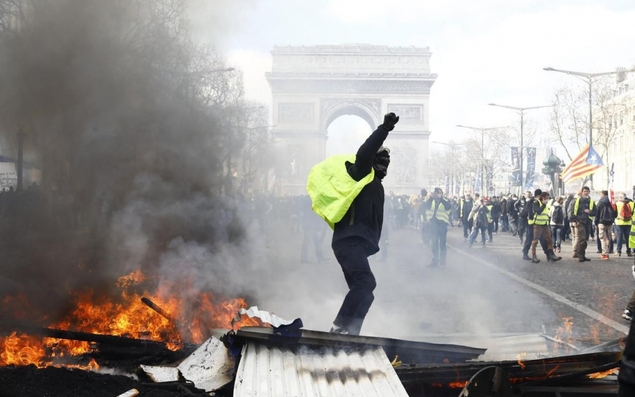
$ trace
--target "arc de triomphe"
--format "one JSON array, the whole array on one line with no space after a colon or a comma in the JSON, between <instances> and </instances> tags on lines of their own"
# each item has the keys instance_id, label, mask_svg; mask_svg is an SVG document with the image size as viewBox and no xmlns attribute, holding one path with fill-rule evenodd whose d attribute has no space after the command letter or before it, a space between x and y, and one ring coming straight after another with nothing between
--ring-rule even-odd
<instances>
[{"instance_id":1,"label":"arc de triomphe","mask_svg":"<svg viewBox=\"0 0 635 397\"><path fill-rule=\"evenodd\" d=\"M388 175L384 182L387 191L393 190L397 193L418 194L421 188L427 187L427 164L429 131L428 122L430 89L436 79L437 74L431 74L429 62L431 54L429 48L364 45L321 45L309 46L274 47L272 71L266 75L272 91L273 123L274 127L273 134L283 153L281 161L283 173L277 176L283 194L305 194L306 180L311 167L325 158L327 129L331 122L343 115L357 115L366 121L373 130L383 121L383 114L393 112L400 116L400 122L384 144L391 149L391 163Z\"/></svg>"}]
</instances>

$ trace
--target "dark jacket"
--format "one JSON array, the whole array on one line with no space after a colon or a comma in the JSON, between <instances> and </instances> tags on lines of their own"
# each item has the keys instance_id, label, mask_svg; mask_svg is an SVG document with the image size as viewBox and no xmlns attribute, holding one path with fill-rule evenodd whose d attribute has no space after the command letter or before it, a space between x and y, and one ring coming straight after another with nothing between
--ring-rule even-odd
<instances>
[{"instance_id":1,"label":"dark jacket","mask_svg":"<svg viewBox=\"0 0 635 397\"><path fill-rule=\"evenodd\" d=\"M473 208L474 202L471 198L470 200L461 200L460 205L460 211L461 219L464 221L468 221L468 218Z\"/></svg>"},{"instance_id":2,"label":"dark jacket","mask_svg":"<svg viewBox=\"0 0 635 397\"><path fill-rule=\"evenodd\" d=\"M567 213L571 222L590 223L590 217L596 216L597 210L597 206L593 206L591 210L591 197L581 197L579 198L575 198L569 205ZM575 213L575 204L578 199L580 200L577 213ZM590 209L589 213L584 213L584 209Z\"/></svg>"},{"instance_id":3,"label":"dark jacket","mask_svg":"<svg viewBox=\"0 0 635 397\"><path fill-rule=\"evenodd\" d=\"M600 198L595 209L596 211L595 224L612 225L615 219L615 212L610 201L608 197L605 196ZM611 220L610 221L602 219L605 216ZM604 211L608 211L608 213L604 216Z\"/></svg>"},{"instance_id":4,"label":"dark jacket","mask_svg":"<svg viewBox=\"0 0 635 397\"><path fill-rule=\"evenodd\" d=\"M363 239L366 244L367 255L372 255L379 251L379 244L383 222L384 202L384 190L381 179L376 175L374 179L362 189L341 221L335 224L332 242L333 247L339 242L345 239L354 238ZM381 124L367 139L360 147L356 156L356 161L353 165L347 161L347 168L349 175L358 182L371 172L375 155L387 137L389 131Z\"/></svg>"}]
</instances>

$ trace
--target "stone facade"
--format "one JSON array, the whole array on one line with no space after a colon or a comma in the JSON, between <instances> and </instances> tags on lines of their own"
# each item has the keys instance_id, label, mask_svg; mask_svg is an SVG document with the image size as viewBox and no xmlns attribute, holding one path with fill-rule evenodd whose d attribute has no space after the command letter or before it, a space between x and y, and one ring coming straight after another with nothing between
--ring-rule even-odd
<instances>
[{"instance_id":1,"label":"stone facade","mask_svg":"<svg viewBox=\"0 0 635 397\"><path fill-rule=\"evenodd\" d=\"M306 181L310 168L325 158L327 128L337 118L344 115L355 115L361 117L374 129L382 122L384 113L393 112L400 116L400 122L386 141L386 146L391 147L391 164L388 176L384 182L386 189L400 193L417 194L421 188L427 186L427 160L429 132L428 119L430 89L437 76L431 73L429 62L431 54L428 48L410 47L393 47L369 45L321 45L323 46L274 47L272 71L266 75L272 91L273 124L277 126L272 132L284 150L283 168L280 177L282 194L301 194L305 192Z\"/></svg>"}]
</instances>

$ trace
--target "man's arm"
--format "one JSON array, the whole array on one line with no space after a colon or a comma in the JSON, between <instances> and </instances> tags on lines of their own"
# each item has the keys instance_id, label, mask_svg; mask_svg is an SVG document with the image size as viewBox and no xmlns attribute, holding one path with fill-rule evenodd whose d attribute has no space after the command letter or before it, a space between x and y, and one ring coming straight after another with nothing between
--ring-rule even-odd
<instances>
[{"instance_id":1,"label":"man's arm","mask_svg":"<svg viewBox=\"0 0 635 397\"><path fill-rule=\"evenodd\" d=\"M588 216L596 216L598 213L598 206L596 202L596 204L592 206L590 200L589 205L589 209ZM591 200L593 199L588 199Z\"/></svg>"},{"instance_id":2,"label":"man's arm","mask_svg":"<svg viewBox=\"0 0 635 397\"><path fill-rule=\"evenodd\" d=\"M377 128L366 140L357 151L355 163L348 168L348 172L354 180L359 181L371 172L375 155L387 137L390 130L392 130L400 118L393 113L390 113L384 116L384 123Z\"/></svg>"}]
</instances>

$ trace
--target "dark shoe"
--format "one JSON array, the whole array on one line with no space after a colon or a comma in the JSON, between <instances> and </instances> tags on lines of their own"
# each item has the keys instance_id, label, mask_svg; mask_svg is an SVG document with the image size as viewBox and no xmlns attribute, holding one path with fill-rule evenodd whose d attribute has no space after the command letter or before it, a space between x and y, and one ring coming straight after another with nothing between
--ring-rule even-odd
<instances>
[{"instance_id":1,"label":"dark shoe","mask_svg":"<svg viewBox=\"0 0 635 397\"><path fill-rule=\"evenodd\" d=\"M533 256L531 259L531 262L534 263L539 263L540 261L537 257Z\"/></svg>"},{"instance_id":2,"label":"dark shoe","mask_svg":"<svg viewBox=\"0 0 635 397\"><path fill-rule=\"evenodd\" d=\"M586 260L586 258L585 257L581 257L577 260L580 262L585 262Z\"/></svg>"},{"instance_id":3,"label":"dark shoe","mask_svg":"<svg viewBox=\"0 0 635 397\"><path fill-rule=\"evenodd\" d=\"M527 255L523 255L522 259L527 261L531 261L531 258Z\"/></svg>"},{"instance_id":4,"label":"dark shoe","mask_svg":"<svg viewBox=\"0 0 635 397\"><path fill-rule=\"evenodd\" d=\"M618 257L621 257L621 252L619 252L617 253Z\"/></svg>"},{"instance_id":5,"label":"dark shoe","mask_svg":"<svg viewBox=\"0 0 635 397\"><path fill-rule=\"evenodd\" d=\"M555 255L555 254L551 254L553 255L548 256L548 261L551 262L556 262L562 259L562 257L558 256Z\"/></svg>"},{"instance_id":6,"label":"dark shoe","mask_svg":"<svg viewBox=\"0 0 635 397\"><path fill-rule=\"evenodd\" d=\"M631 252L627 252L627 256L630 257L634 256L633 255Z\"/></svg>"}]
</instances>

